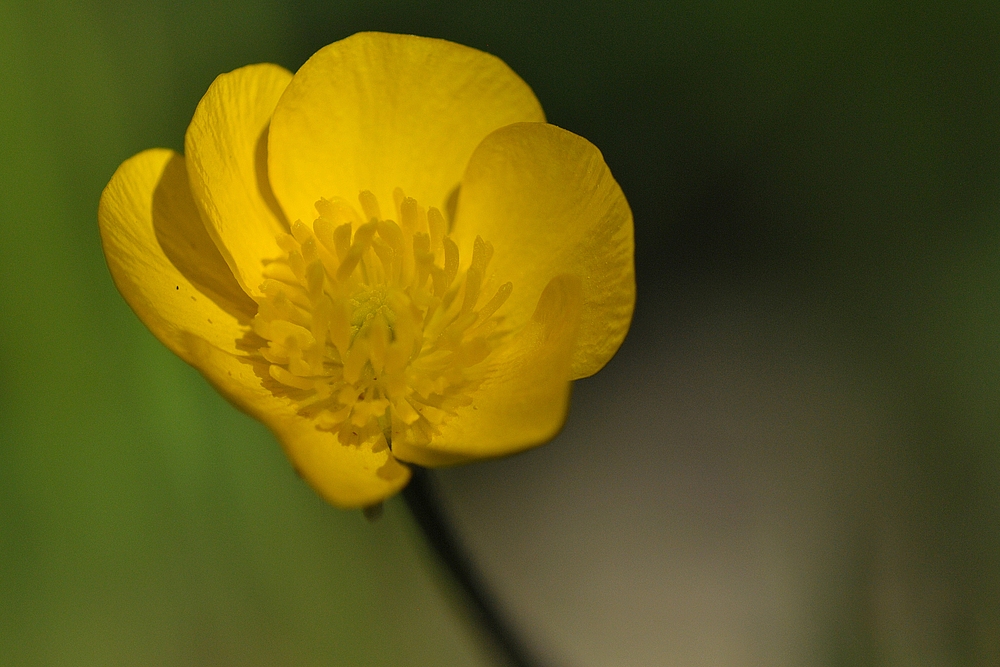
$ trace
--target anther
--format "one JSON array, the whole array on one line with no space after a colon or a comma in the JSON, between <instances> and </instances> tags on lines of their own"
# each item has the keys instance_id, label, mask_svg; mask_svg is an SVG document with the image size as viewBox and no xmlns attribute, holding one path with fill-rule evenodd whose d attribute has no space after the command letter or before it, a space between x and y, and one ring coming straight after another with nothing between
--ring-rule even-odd
<instances>
[{"instance_id":1,"label":"anther","mask_svg":"<svg viewBox=\"0 0 1000 667\"><path fill-rule=\"evenodd\" d=\"M444 256L444 288L447 289L453 282L458 272L459 258L458 247L449 237L443 237Z\"/></svg>"},{"instance_id":2,"label":"anther","mask_svg":"<svg viewBox=\"0 0 1000 667\"><path fill-rule=\"evenodd\" d=\"M418 230L418 206L416 201L411 198L404 198L400 205L400 219L402 227L411 234Z\"/></svg>"},{"instance_id":3,"label":"anther","mask_svg":"<svg viewBox=\"0 0 1000 667\"><path fill-rule=\"evenodd\" d=\"M381 218L380 208L377 200L374 194L371 191L365 190L360 192L359 196L359 200L367 220L369 221L374 219L377 220Z\"/></svg>"},{"instance_id":4,"label":"anther","mask_svg":"<svg viewBox=\"0 0 1000 667\"><path fill-rule=\"evenodd\" d=\"M512 293L513 285L510 281L500 286L495 295L480 310L478 314L480 322L484 322L491 318L496 311L503 305Z\"/></svg>"},{"instance_id":5,"label":"anther","mask_svg":"<svg viewBox=\"0 0 1000 667\"><path fill-rule=\"evenodd\" d=\"M447 231L447 224L438 208L430 207L427 212L430 237L430 246L432 250L436 252L441 246L441 242Z\"/></svg>"}]
</instances>

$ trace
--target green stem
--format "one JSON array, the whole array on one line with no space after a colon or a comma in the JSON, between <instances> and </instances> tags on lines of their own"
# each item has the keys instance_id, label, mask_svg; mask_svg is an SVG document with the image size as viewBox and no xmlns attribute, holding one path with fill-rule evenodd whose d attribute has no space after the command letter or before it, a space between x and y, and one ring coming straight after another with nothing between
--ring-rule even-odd
<instances>
[{"instance_id":1,"label":"green stem","mask_svg":"<svg viewBox=\"0 0 1000 667\"><path fill-rule=\"evenodd\" d=\"M528 651L500 613L498 603L461 547L435 493L429 470L416 466L411 466L413 470L412 479L402 493L403 497L413 516L429 543L465 594L478 619L508 663L514 667L537 667L538 663L529 655Z\"/></svg>"}]
</instances>

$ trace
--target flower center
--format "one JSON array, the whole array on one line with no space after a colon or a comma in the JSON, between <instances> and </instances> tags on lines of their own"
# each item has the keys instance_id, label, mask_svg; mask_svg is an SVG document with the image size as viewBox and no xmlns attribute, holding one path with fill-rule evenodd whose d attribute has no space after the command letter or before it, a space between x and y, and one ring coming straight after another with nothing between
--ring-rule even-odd
<instances>
[{"instance_id":1,"label":"flower center","mask_svg":"<svg viewBox=\"0 0 1000 667\"><path fill-rule=\"evenodd\" d=\"M316 202L319 215L311 226L297 220L277 241L286 255L266 265L253 330L268 342L259 352L270 363L269 374L320 428L336 432L341 443L357 445L375 439L376 450L401 439L416 445L428 443L459 406L471 404L471 395L482 380L485 359L503 338L496 313L512 292L511 282L492 289L486 270L494 251L491 244L476 237L470 268L460 274L458 247L447 234L447 223L438 208L425 209L396 189L394 196L398 222L383 218L375 196L366 190L358 196L364 217L348 202L338 198Z\"/></svg>"}]
</instances>

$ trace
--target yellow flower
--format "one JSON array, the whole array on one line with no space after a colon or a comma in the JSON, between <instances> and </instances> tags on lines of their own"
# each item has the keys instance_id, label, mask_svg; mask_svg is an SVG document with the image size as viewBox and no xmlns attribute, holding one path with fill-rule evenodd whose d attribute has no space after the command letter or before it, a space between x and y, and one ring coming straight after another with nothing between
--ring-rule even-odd
<instances>
[{"instance_id":1,"label":"yellow flower","mask_svg":"<svg viewBox=\"0 0 1000 667\"><path fill-rule=\"evenodd\" d=\"M139 317L166 346L198 370L233 404L263 422L275 433L298 472L328 501L342 507L368 507L401 490L411 474L403 462L434 466L511 453L552 439L566 418L571 381L599 371L620 346L630 323L635 296L631 210L597 148L579 136L548 124L530 88L497 57L442 40L364 32L322 48L294 75L274 64L251 65L217 77L198 106L185 136L185 156L163 149L147 150L122 163L100 198L99 219L104 251L116 286Z\"/></svg>"}]
</instances>

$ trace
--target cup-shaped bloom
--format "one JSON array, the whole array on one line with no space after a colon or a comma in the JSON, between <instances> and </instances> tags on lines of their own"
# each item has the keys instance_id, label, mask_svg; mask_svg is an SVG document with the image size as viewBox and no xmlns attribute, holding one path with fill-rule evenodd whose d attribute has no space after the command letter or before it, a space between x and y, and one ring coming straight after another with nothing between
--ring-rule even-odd
<instances>
[{"instance_id":1,"label":"cup-shaped bloom","mask_svg":"<svg viewBox=\"0 0 1000 667\"><path fill-rule=\"evenodd\" d=\"M440 40L365 32L322 48L295 75L273 64L251 65L217 77L199 104L185 136L185 155L162 149L147 150L122 163L100 198L99 221L105 254L115 285L156 338L201 372L231 402L270 427L298 471L327 501L346 508L372 505L402 489L411 474L404 462L435 466L512 453L549 440L559 431L567 413L571 381L597 372L617 350L629 327L635 296L632 217L628 204L597 149L583 138L544 122L543 111L529 87L501 61L483 52Z\"/></svg>"}]
</instances>

